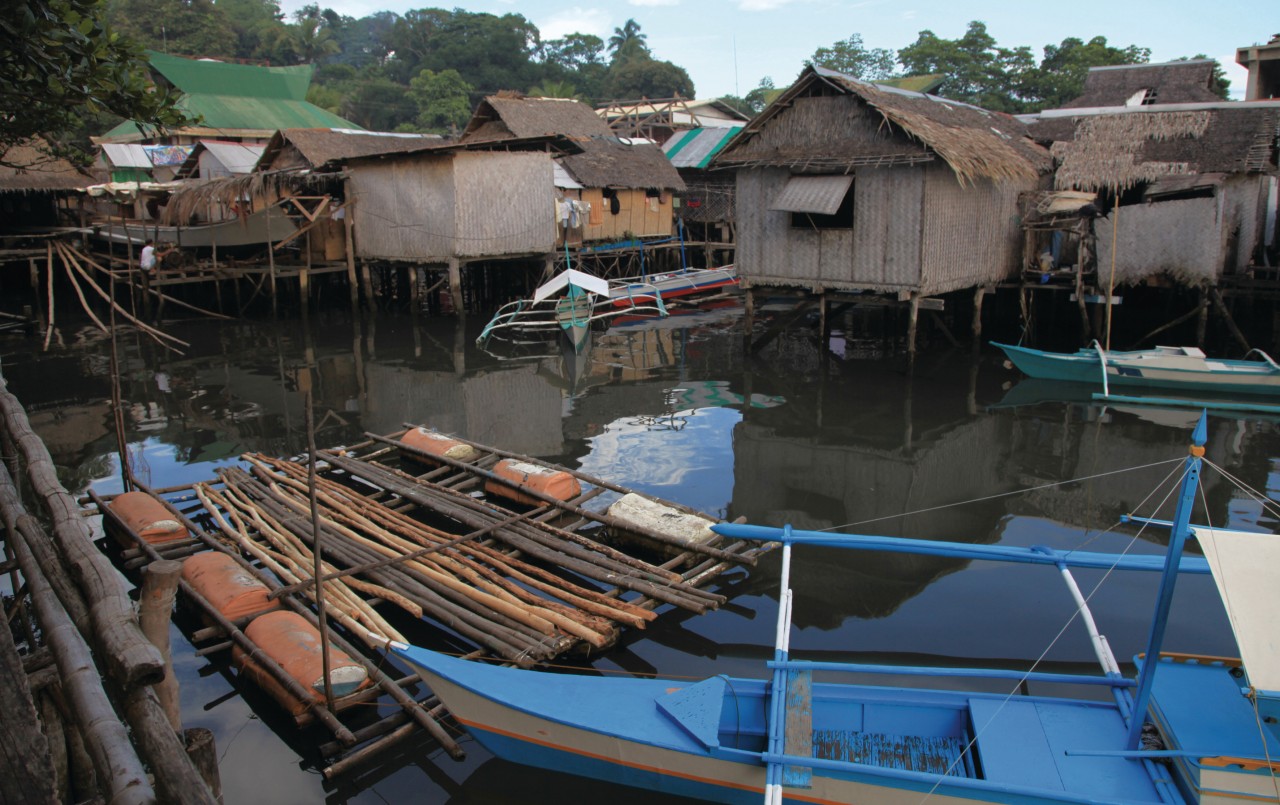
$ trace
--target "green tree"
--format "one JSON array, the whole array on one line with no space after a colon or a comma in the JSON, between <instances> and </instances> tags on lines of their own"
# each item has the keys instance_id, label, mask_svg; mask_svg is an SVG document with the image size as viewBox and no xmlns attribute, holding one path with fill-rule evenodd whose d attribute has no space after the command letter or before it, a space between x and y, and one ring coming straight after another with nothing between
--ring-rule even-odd
<instances>
[{"instance_id":1,"label":"green tree","mask_svg":"<svg viewBox=\"0 0 1280 805\"><path fill-rule=\"evenodd\" d=\"M1230 100L1230 95L1229 91L1231 83L1220 63L1215 60L1214 66L1211 79L1210 90L1224 100ZM1190 58L1193 60L1208 59L1210 58L1203 54L1198 54ZM1174 61L1187 61L1186 57L1182 57Z\"/></svg>"},{"instance_id":2,"label":"green tree","mask_svg":"<svg viewBox=\"0 0 1280 805\"><path fill-rule=\"evenodd\" d=\"M542 43L541 53L544 63L552 64L571 71L577 71L587 65L603 64L602 54L605 46L602 39L591 34L571 33L561 39L549 40Z\"/></svg>"},{"instance_id":3,"label":"green tree","mask_svg":"<svg viewBox=\"0 0 1280 805\"><path fill-rule=\"evenodd\" d=\"M340 115L371 131L393 131L403 123L413 121L418 111L414 100L408 94L406 86L393 81L375 69L367 72L359 79L349 85L341 106Z\"/></svg>"},{"instance_id":4,"label":"green tree","mask_svg":"<svg viewBox=\"0 0 1280 805\"><path fill-rule=\"evenodd\" d=\"M285 27L282 14L277 0L217 0L217 6L224 14L235 36L234 56L238 58L249 59L262 57L263 42L275 39L275 32Z\"/></svg>"},{"instance_id":5,"label":"green tree","mask_svg":"<svg viewBox=\"0 0 1280 805\"><path fill-rule=\"evenodd\" d=\"M896 61L894 51L880 48L867 49L864 45L861 35L855 32L848 39L836 42L830 47L821 47L816 50L811 58L804 63L808 65L823 67L860 80L871 81L888 78L893 75Z\"/></svg>"},{"instance_id":6,"label":"green tree","mask_svg":"<svg viewBox=\"0 0 1280 805\"><path fill-rule=\"evenodd\" d=\"M575 85L566 81L545 80L530 89L527 94L532 97L557 98L583 100Z\"/></svg>"},{"instance_id":7,"label":"green tree","mask_svg":"<svg viewBox=\"0 0 1280 805\"><path fill-rule=\"evenodd\" d=\"M1086 42L1074 37L1064 39L1059 45L1046 45L1039 65L1025 75L1021 91L1032 111L1049 108L1057 108L1082 94L1089 69L1093 67L1144 63L1149 60L1150 50L1132 45L1122 48L1110 46L1105 37L1097 36Z\"/></svg>"},{"instance_id":8,"label":"green tree","mask_svg":"<svg viewBox=\"0 0 1280 805\"><path fill-rule=\"evenodd\" d=\"M174 107L176 96L162 89L152 88L146 55L136 43L115 33L102 22L106 16L103 0L20 0L0 5L0 158L12 146L36 136L46 139L49 154L84 159L88 156L64 139L64 133L73 130L82 117L107 113L137 121L140 125L159 129L184 125L190 121Z\"/></svg>"},{"instance_id":9,"label":"green tree","mask_svg":"<svg viewBox=\"0 0 1280 805\"><path fill-rule=\"evenodd\" d=\"M609 71L606 87L609 96L614 99L667 98L678 96L689 98L695 97L693 83L686 71L670 62L643 58L616 63Z\"/></svg>"},{"instance_id":10,"label":"green tree","mask_svg":"<svg viewBox=\"0 0 1280 805\"><path fill-rule=\"evenodd\" d=\"M438 73L425 69L410 81L409 95L417 105L418 113L416 120L419 129L426 132L448 134L456 136L469 119L471 112L470 96L473 89L456 70L445 70Z\"/></svg>"},{"instance_id":11,"label":"green tree","mask_svg":"<svg viewBox=\"0 0 1280 805\"><path fill-rule=\"evenodd\" d=\"M613 63L625 61L644 56L649 56L650 52L646 43L647 35L640 32L641 26L633 19L628 19L621 28L614 28L614 34L609 38L607 48L612 55Z\"/></svg>"},{"instance_id":12,"label":"green tree","mask_svg":"<svg viewBox=\"0 0 1280 805\"><path fill-rule=\"evenodd\" d=\"M239 40L222 7L208 0L114 0L109 5L110 13L108 19L112 27L147 48L175 55L222 58L236 56Z\"/></svg>"},{"instance_id":13,"label":"green tree","mask_svg":"<svg viewBox=\"0 0 1280 805\"><path fill-rule=\"evenodd\" d=\"M1000 48L987 31L985 23L973 20L963 36L955 40L942 39L929 30L921 31L916 42L898 51L898 60L904 67L907 74L941 74L947 76L936 94L996 111L1017 112L1022 110L1021 89L1029 72L1036 66L1030 47L1023 46L1011 49Z\"/></svg>"}]
</instances>

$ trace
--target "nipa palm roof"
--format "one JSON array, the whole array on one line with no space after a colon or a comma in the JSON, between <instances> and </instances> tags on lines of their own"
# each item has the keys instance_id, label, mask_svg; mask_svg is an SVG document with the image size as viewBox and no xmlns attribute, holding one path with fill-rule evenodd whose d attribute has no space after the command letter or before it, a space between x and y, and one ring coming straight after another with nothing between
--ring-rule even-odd
<instances>
[{"instance_id":1,"label":"nipa palm roof","mask_svg":"<svg viewBox=\"0 0 1280 805\"><path fill-rule=\"evenodd\" d=\"M574 100L497 95L488 97L478 106L460 140L463 144L552 136L566 136L582 149L582 153L560 157L558 161L573 178L585 187L669 190L683 190L685 185L675 168L656 145L648 141L638 142L616 138L607 123L590 107Z\"/></svg>"},{"instance_id":2,"label":"nipa palm roof","mask_svg":"<svg viewBox=\"0 0 1280 805\"><path fill-rule=\"evenodd\" d=\"M306 167L314 170L332 167L342 160L359 157L414 151L445 143L440 135L392 132L375 132L338 128L287 128L276 132L266 146L258 165L259 170L285 166L273 165L276 155L288 146L292 146L306 163Z\"/></svg>"},{"instance_id":3,"label":"nipa palm roof","mask_svg":"<svg viewBox=\"0 0 1280 805\"><path fill-rule=\"evenodd\" d=\"M339 128L360 129L354 124L305 100L314 69L312 65L269 67L205 60L186 59L150 51L149 56L154 74L184 93L177 105L183 111L200 117L201 121L183 132L240 136L266 136L281 128ZM104 141L126 142L141 139L144 135L135 123L126 121L100 137Z\"/></svg>"},{"instance_id":4,"label":"nipa palm roof","mask_svg":"<svg viewBox=\"0 0 1280 805\"><path fill-rule=\"evenodd\" d=\"M1052 167L1048 151L1029 138L1026 125L1012 116L935 96L863 82L830 70L810 65L793 84L736 135L713 160L712 167L787 167L800 172L850 171L856 167L918 164L940 158L950 167L962 183L977 180L1034 180Z\"/></svg>"},{"instance_id":5,"label":"nipa palm roof","mask_svg":"<svg viewBox=\"0 0 1280 805\"><path fill-rule=\"evenodd\" d=\"M80 189L94 182L94 178L78 170L67 160L48 156L42 149L43 141L29 141L14 145L0 155L0 193L19 193L69 191Z\"/></svg>"},{"instance_id":6,"label":"nipa palm roof","mask_svg":"<svg viewBox=\"0 0 1280 805\"><path fill-rule=\"evenodd\" d=\"M1212 60L1188 60L1178 62L1098 67L1090 68L1086 78L1083 95L1064 104L1062 108L1115 107L1130 105L1188 103L1211 103L1223 100L1211 90L1216 62Z\"/></svg>"}]
</instances>

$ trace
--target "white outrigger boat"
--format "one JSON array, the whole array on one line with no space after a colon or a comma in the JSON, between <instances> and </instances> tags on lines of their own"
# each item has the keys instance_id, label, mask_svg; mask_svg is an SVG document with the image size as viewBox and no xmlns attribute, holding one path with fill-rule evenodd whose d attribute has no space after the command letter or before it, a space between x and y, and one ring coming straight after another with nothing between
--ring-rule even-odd
<instances>
[{"instance_id":1,"label":"white outrigger boat","mask_svg":"<svg viewBox=\"0 0 1280 805\"><path fill-rule=\"evenodd\" d=\"M566 269L538 287L531 298L509 302L498 310L477 339L482 344L491 336L500 331L548 332L563 331L574 346L580 346L594 323L608 321L620 316L668 316L665 300L737 286L738 278L733 265L711 269L687 269L638 277L608 280L573 269Z\"/></svg>"},{"instance_id":2,"label":"white outrigger boat","mask_svg":"<svg viewBox=\"0 0 1280 805\"><path fill-rule=\"evenodd\" d=\"M1093 397L1102 401L1219 408L1230 410L1257 410L1274 413L1280 410L1280 365L1263 351L1254 348L1244 360L1211 359L1199 348L1160 346L1148 350L1108 351L1096 341L1075 353L1054 353L1018 346L995 343L1018 369L1030 378L1100 384L1103 391ZM1112 385L1132 389L1170 389L1185 392L1233 396L1230 400L1191 400L1115 395L1110 392ZM1237 399L1237 395L1249 395L1248 399ZM1256 354L1257 360L1247 359Z\"/></svg>"},{"instance_id":3,"label":"white outrigger boat","mask_svg":"<svg viewBox=\"0 0 1280 805\"><path fill-rule=\"evenodd\" d=\"M1173 521L1134 520L1171 530L1165 557L966 544L722 524L714 530L732 537L782 541L784 547L776 646L769 679L714 677L701 681L591 677L490 666L395 642L387 646L410 664L482 746L506 760L676 794L725 803L876 803L963 802L1036 803L1156 803L1280 801L1280 643L1272 620L1280 604L1280 537L1189 525L1201 470L1206 424L1202 414L1184 467ZM1101 666L1101 674L1087 675L968 668L948 669L799 661L789 655L791 624L790 556L797 544L915 553L1055 566L1065 581ZM1162 576L1145 652L1137 657L1137 678L1124 677L1069 568L1160 572ZM1178 573L1213 573L1244 659L1161 653ZM931 677L984 677L1010 680L1008 695L813 681L814 673ZM1017 694L1024 682L1090 686L1110 692L1110 700ZM1182 554L1187 539L1197 539L1208 560Z\"/></svg>"}]
</instances>

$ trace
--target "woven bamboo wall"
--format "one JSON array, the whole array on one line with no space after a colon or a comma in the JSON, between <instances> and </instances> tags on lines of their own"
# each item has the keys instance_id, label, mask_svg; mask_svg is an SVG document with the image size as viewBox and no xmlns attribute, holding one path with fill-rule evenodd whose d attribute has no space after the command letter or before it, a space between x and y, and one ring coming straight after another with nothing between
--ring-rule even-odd
<instances>
[{"instance_id":1,"label":"woven bamboo wall","mask_svg":"<svg viewBox=\"0 0 1280 805\"><path fill-rule=\"evenodd\" d=\"M454 176L451 156L405 159L362 162L348 166L347 195L356 200L353 210L356 257L363 259L403 260L425 263L446 261L452 256L455 230L454 193Z\"/></svg>"},{"instance_id":2,"label":"woven bamboo wall","mask_svg":"<svg viewBox=\"0 0 1280 805\"><path fill-rule=\"evenodd\" d=\"M858 169L854 183L855 205L853 230L806 230L790 226L790 214L767 209L792 174L786 169L748 169L739 171L736 206L738 247L736 260L740 273L753 284L836 290L874 290L883 292L914 289L918 283L923 180L920 167Z\"/></svg>"},{"instance_id":3,"label":"woven bamboo wall","mask_svg":"<svg viewBox=\"0 0 1280 805\"><path fill-rule=\"evenodd\" d=\"M844 280L883 290L913 288L919 283L924 183L924 169L915 167L892 169L859 169L855 179L854 251L852 257L852 274Z\"/></svg>"},{"instance_id":4,"label":"woven bamboo wall","mask_svg":"<svg viewBox=\"0 0 1280 805\"><path fill-rule=\"evenodd\" d=\"M1135 283L1151 276L1167 273L1180 283L1193 284L1219 276L1223 252L1224 232L1219 198L1196 198L1120 207L1118 214L1118 232L1116 236L1115 283L1119 285ZM1111 277L1114 211L1111 217L1098 219L1095 223L1098 251L1099 277Z\"/></svg>"},{"instance_id":5,"label":"woven bamboo wall","mask_svg":"<svg viewBox=\"0 0 1280 805\"><path fill-rule=\"evenodd\" d=\"M920 292L930 295L973 287L1004 279L1015 273L1019 265L1022 234L1017 203L1018 193L1034 188L1031 182L993 182L982 180L962 187L950 169L942 165L932 165L925 168L925 193L921 280Z\"/></svg>"},{"instance_id":6,"label":"woven bamboo wall","mask_svg":"<svg viewBox=\"0 0 1280 805\"><path fill-rule=\"evenodd\" d=\"M482 153L460 153L455 157L456 223L457 242L454 248L456 256L469 258L518 254L540 254L554 251L556 242L555 201L551 160L547 154L538 152L486 152Z\"/></svg>"}]
</instances>

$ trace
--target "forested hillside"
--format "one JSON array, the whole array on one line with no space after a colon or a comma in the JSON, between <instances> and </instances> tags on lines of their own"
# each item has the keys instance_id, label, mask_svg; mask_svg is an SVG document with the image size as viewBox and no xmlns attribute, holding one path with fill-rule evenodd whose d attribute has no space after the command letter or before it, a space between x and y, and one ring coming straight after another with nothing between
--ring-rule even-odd
<instances>
[{"instance_id":1,"label":"forested hillside","mask_svg":"<svg viewBox=\"0 0 1280 805\"><path fill-rule=\"evenodd\" d=\"M357 19L311 4L287 19L272 0L107 0L111 27L151 49L174 54L288 65L313 62L318 68L309 100L371 130L417 130L446 133L464 124L472 108L483 96L504 90L593 101L618 98L694 96L694 87L685 69L653 57L638 24L630 20L607 41L593 35L571 34L562 39L543 40L536 26L518 13L502 15L427 8L404 13L381 12Z\"/></svg>"}]
</instances>

